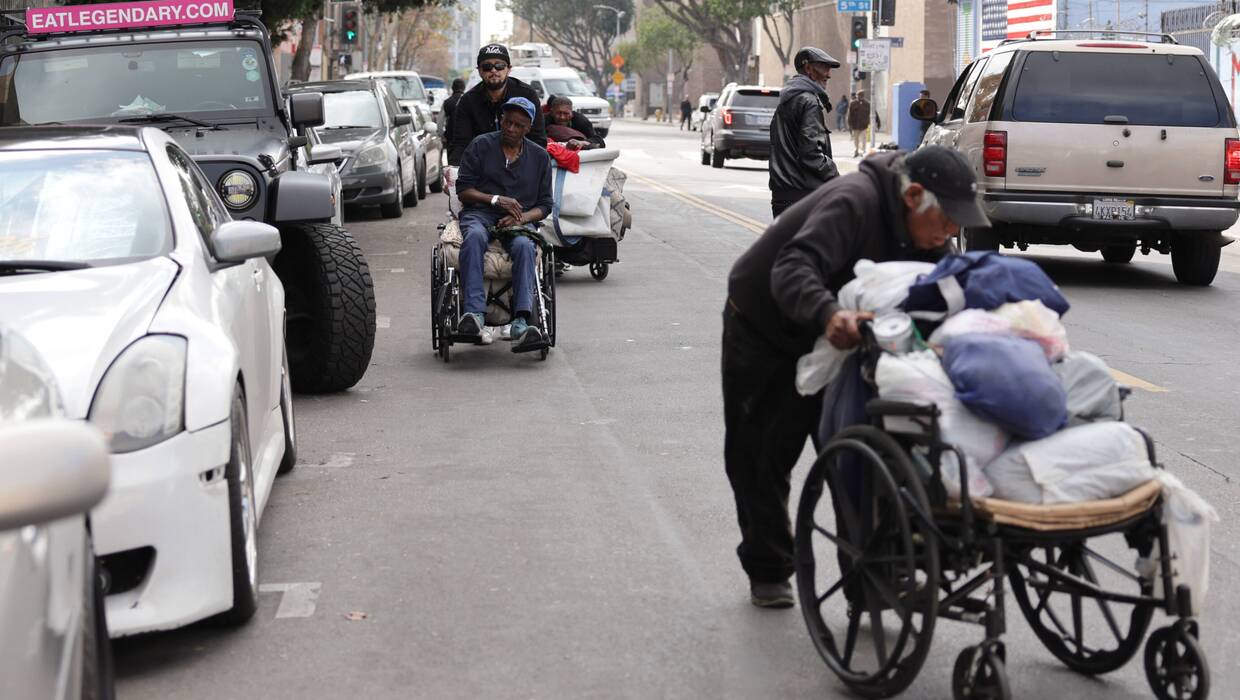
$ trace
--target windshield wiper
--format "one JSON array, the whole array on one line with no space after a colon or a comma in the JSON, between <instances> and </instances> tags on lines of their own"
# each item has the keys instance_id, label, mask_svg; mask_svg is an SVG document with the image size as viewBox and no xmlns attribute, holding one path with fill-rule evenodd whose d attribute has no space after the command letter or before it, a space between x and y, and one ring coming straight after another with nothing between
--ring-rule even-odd
<instances>
[{"instance_id":1,"label":"windshield wiper","mask_svg":"<svg viewBox=\"0 0 1240 700\"><path fill-rule=\"evenodd\" d=\"M376 129L379 127L366 125L340 125L336 126L324 127L323 130L332 130L355 129Z\"/></svg>"},{"instance_id":2,"label":"windshield wiper","mask_svg":"<svg viewBox=\"0 0 1240 700\"><path fill-rule=\"evenodd\" d=\"M0 261L0 275L6 275L31 271L46 271L50 272L85 269L92 267L89 263L77 261L37 260L6 260Z\"/></svg>"},{"instance_id":3,"label":"windshield wiper","mask_svg":"<svg viewBox=\"0 0 1240 700\"><path fill-rule=\"evenodd\" d=\"M174 113L159 113L153 114L119 119L119 123L162 123L172 121L183 121L204 128L219 130L223 128L221 126Z\"/></svg>"}]
</instances>

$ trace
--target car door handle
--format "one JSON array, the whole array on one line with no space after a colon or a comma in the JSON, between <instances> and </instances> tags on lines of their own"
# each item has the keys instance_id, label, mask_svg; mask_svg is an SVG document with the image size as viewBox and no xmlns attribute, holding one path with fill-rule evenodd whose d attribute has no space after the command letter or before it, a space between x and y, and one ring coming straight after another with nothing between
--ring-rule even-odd
<instances>
[{"instance_id":1,"label":"car door handle","mask_svg":"<svg viewBox=\"0 0 1240 700\"><path fill-rule=\"evenodd\" d=\"M1106 164L1108 168L1120 168L1124 167L1124 161L1120 160L1108 160Z\"/></svg>"},{"instance_id":2,"label":"car door handle","mask_svg":"<svg viewBox=\"0 0 1240 700\"><path fill-rule=\"evenodd\" d=\"M263 283L265 279L265 275L262 269L256 268L253 273L252 278L256 290L261 291Z\"/></svg>"}]
</instances>

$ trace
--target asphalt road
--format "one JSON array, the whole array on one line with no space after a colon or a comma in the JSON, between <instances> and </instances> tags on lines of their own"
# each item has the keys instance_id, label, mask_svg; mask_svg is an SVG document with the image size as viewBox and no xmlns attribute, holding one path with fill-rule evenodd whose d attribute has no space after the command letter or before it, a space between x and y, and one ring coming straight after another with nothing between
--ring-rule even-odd
<instances>
[{"instance_id":1,"label":"asphalt road","mask_svg":"<svg viewBox=\"0 0 1240 700\"><path fill-rule=\"evenodd\" d=\"M606 282L597 283L582 269L571 270L559 284L559 344L546 362L509 353L505 345L456 349L448 366L430 354L428 257L447 201L435 194L396 222L365 215L348 223L368 255L377 286L380 326L373 367L355 390L334 396L297 398L301 465L278 481L260 529L260 579L267 587L255 620L238 631L203 626L120 641L116 646L120 698L133 698L848 697L813 650L799 612L755 610L733 552L737 539L732 498L722 467L722 423L718 381L720 315L729 265L770 219L765 166L740 160L719 171L698 164L696 137L659 124L617 123L609 142L622 149L635 223ZM1235 359L1235 309L1240 299L1240 257L1230 251L1214 287L1192 290L1176 285L1165 259L1106 266L1097 257L1046 249L1034 253L1074 305L1066 320L1073 346L1097 353L1141 387L1126 405L1130 420L1152 432L1167 466L1211 501L1223 516L1212 537L1212 593L1201 634L1213 667L1216 699L1240 696L1240 604L1230 594L1240 569L1240 492L1232 442L1240 423L1240 368ZM1018 698L1150 698L1139 657L1122 670L1095 680L1071 674L1041 648L1012 603L1009 607L1008 667ZM982 639L978 628L941 621L927 664L906 698L949 698L951 666L959 650ZM807 451L794 477L794 501L811 456Z\"/></svg>"}]
</instances>

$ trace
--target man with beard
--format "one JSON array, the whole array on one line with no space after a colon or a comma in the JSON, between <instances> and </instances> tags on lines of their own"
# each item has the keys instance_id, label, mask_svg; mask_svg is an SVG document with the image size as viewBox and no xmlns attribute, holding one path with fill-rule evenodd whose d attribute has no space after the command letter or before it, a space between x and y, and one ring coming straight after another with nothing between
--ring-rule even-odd
<instances>
[{"instance_id":1,"label":"man with beard","mask_svg":"<svg viewBox=\"0 0 1240 700\"><path fill-rule=\"evenodd\" d=\"M826 116L832 107L825 89L831 70L840 67L841 63L821 49L807 46L796 53L794 64L799 73L784 84L770 130L769 186L772 192L772 214L777 217L786 209L821 185L840 174L832 158L830 135L826 125Z\"/></svg>"},{"instance_id":2,"label":"man with beard","mask_svg":"<svg viewBox=\"0 0 1240 700\"><path fill-rule=\"evenodd\" d=\"M481 82L462 96L455 109L449 143L448 162L450 166L459 166L462 155L471 141L479 135L496 131L500 128L504 105L514 97L521 97L533 104L540 102L534 88L525 83L509 76L511 61L508 49L502 44L489 44L479 51L477 62ZM545 148L547 143L544 119L541 111L536 111L529 133L528 138L540 147Z\"/></svg>"}]
</instances>

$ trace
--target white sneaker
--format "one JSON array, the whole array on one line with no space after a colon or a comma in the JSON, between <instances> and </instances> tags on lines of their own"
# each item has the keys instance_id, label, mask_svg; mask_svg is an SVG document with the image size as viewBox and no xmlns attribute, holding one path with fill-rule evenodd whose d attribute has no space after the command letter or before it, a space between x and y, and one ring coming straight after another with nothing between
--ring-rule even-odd
<instances>
[{"instance_id":1,"label":"white sneaker","mask_svg":"<svg viewBox=\"0 0 1240 700\"><path fill-rule=\"evenodd\" d=\"M480 343L483 345L489 345L493 343L495 339L496 328L489 326L484 326L481 331L481 339Z\"/></svg>"},{"instance_id":2,"label":"white sneaker","mask_svg":"<svg viewBox=\"0 0 1240 700\"><path fill-rule=\"evenodd\" d=\"M498 328L501 340L512 341L511 334L511 323L502 326Z\"/></svg>"}]
</instances>

